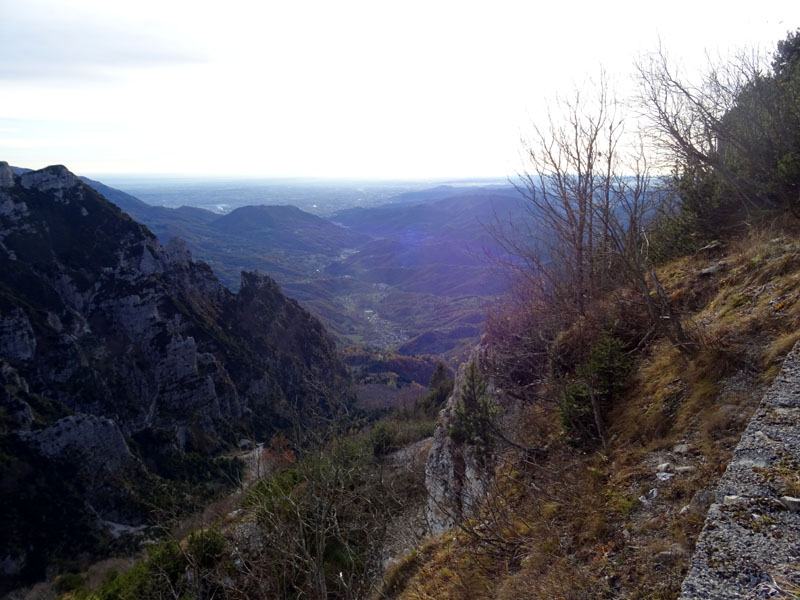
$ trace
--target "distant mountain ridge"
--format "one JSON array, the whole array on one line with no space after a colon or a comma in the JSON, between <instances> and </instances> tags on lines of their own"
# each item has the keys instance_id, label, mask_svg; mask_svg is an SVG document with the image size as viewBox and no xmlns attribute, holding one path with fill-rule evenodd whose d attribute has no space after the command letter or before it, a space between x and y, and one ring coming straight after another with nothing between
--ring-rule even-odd
<instances>
[{"instance_id":1,"label":"distant mountain ridge","mask_svg":"<svg viewBox=\"0 0 800 600\"><path fill-rule=\"evenodd\" d=\"M349 230L291 205L269 206L262 205L241 207L212 221L209 226L222 234L251 239L255 242L267 240L274 249L298 250L329 256L335 256L344 249L358 247L371 240L369 235Z\"/></svg>"},{"instance_id":2,"label":"distant mountain ridge","mask_svg":"<svg viewBox=\"0 0 800 600\"><path fill-rule=\"evenodd\" d=\"M394 203L372 208L353 208L337 212L331 220L358 231L369 231L371 236L396 238L406 236L416 236L419 240L447 238L473 242L488 241L488 235L485 226L497 216L502 219L522 212L522 201L517 191L510 187L497 189L447 188L448 194L435 195L429 201L402 204ZM420 192L414 192L416 198Z\"/></svg>"},{"instance_id":3,"label":"distant mountain ridge","mask_svg":"<svg viewBox=\"0 0 800 600\"><path fill-rule=\"evenodd\" d=\"M285 292L323 319L342 345L359 345L393 349L416 337L419 352L455 355L479 337L488 302L505 290L506 279L489 264L485 251L497 253L497 245L485 227L495 219L512 220L523 211L518 193L510 186L469 187L445 186L400 194L387 200L387 204L369 208L352 208L338 212L331 221L290 206L245 206L224 215L185 206L176 209L148 205L129 195L88 179L88 183L156 233L164 244L174 236L183 238L194 255L202 257L231 289L236 289L240 269L260 269L276 278ZM418 337L428 331L436 334Z\"/></svg>"},{"instance_id":4,"label":"distant mountain ridge","mask_svg":"<svg viewBox=\"0 0 800 600\"><path fill-rule=\"evenodd\" d=\"M187 206L176 208L149 205L128 194L87 178L82 179L136 219L145 224L165 243L174 236L183 238L192 252L209 263L226 285L235 290L239 283L239 270L244 269L259 269L278 277L282 282L307 277L311 272L337 257L344 251L367 242L370 237L344 228L292 206L253 206L241 207L223 215L199 208Z\"/></svg>"}]
</instances>

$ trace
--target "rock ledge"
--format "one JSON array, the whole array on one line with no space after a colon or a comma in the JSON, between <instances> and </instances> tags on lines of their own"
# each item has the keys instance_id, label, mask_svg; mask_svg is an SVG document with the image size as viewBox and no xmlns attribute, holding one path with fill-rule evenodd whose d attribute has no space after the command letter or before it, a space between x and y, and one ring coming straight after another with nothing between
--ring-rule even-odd
<instances>
[{"instance_id":1,"label":"rock ledge","mask_svg":"<svg viewBox=\"0 0 800 600\"><path fill-rule=\"evenodd\" d=\"M788 355L780 372L748 426L717 489L715 501L710 508L685 580L682 587L680 600L727 600L784 597L782 589L800 584L800 513L791 507L800 485L800 343Z\"/></svg>"}]
</instances>

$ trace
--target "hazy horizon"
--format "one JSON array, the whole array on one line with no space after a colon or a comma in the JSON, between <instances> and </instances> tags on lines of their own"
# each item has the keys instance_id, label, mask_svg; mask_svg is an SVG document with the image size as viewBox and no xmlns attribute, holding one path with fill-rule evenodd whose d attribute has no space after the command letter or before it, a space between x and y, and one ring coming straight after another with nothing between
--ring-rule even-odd
<instances>
[{"instance_id":1,"label":"hazy horizon","mask_svg":"<svg viewBox=\"0 0 800 600\"><path fill-rule=\"evenodd\" d=\"M705 51L723 56L745 46L768 51L800 23L800 4L786 0L768 0L746 10L718 1L702 3L678 0L667 9L623 0L603 4L579 1L546 5L515 0L481 3L412 1L397 5L360 1L283 3L234 0L224 6L186 1L111 3L94 0L0 0L0 153L12 164L34 168L65 163L73 172L98 176L128 173L190 175L224 173L231 177L302 177L386 180L447 179L506 176L521 168L520 137L529 137L531 125L546 116L546 100L597 78L602 66L622 98L631 91L634 59L661 46L689 73L706 61Z\"/></svg>"},{"instance_id":2,"label":"hazy horizon","mask_svg":"<svg viewBox=\"0 0 800 600\"><path fill-rule=\"evenodd\" d=\"M411 177L387 177L313 176L277 176L222 174L217 175L168 173L79 173L77 174L109 184L113 182L121 184L129 182L145 184L152 182L153 184L190 182L215 184L220 183L237 183L250 184L273 183L300 183L312 185L316 183L322 184L335 183L347 184L368 183L404 183L459 186L464 185L489 185L508 182L508 176L503 175L478 177Z\"/></svg>"},{"instance_id":3,"label":"hazy horizon","mask_svg":"<svg viewBox=\"0 0 800 600\"><path fill-rule=\"evenodd\" d=\"M148 204L173 208L192 206L223 214L244 206L255 205L280 205L289 204L321 216L328 216L346 208L375 206L389 202L396 197L409 192L420 192L442 186L457 188L510 186L506 178L479 178L455 180L367 179L303 178L208 178L201 176L170 177L85 175L90 179L127 193Z\"/></svg>"}]
</instances>

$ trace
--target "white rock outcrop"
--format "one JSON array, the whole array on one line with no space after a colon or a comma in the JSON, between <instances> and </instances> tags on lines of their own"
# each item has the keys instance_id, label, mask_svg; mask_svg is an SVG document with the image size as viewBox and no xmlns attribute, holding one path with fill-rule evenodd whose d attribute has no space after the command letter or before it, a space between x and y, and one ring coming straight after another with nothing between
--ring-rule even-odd
<instances>
[{"instance_id":1,"label":"white rock outcrop","mask_svg":"<svg viewBox=\"0 0 800 600\"><path fill-rule=\"evenodd\" d=\"M0 189L13 187L15 184L14 178L14 174L11 168L8 163L4 161L0 161Z\"/></svg>"},{"instance_id":2,"label":"white rock outcrop","mask_svg":"<svg viewBox=\"0 0 800 600\"><path fill-rule=\"evenodd\" d=\"M455 407L462 403L462 391L464 387L467 367L470 361L461 365L456 374L454 390L438 417L435 430L433 444L429 452L425 468L425 484L429 497L425 516L432 534L437 535L454 526L458 520L469 516L483 500L489 477L486 464L480 460L473 445L465 443L458 443L449 435L453 425ZM477 360L479 355L477 351L472 353L471 360Z\"/></svg>"},{"instance_id":3,"label":"white rock outcrop","mask_svg":"<svg viewBox=\"0 0 800 600\"><path fill-rule=\"evenodd\" d=\"M51 426L37 431L21 433L20 437L48 458L57 457L61 459L68 457L72 459L82 472L95 475L99 473L116 473L126 467L135 465L136 460L130 451L117 424L107 418L83 414L78 414L62 418Z\"/></svg>"},{"instance_id":4,"label":"white rock outcrop","mask_svg":"<svg viewBox=\"0 0 800 600\"><path fill-rule=\"evenodd\" d=\"M26 189L36 188L40 191L62 190L74 187L80 183L79 179L65 167L61 165L56 165L39 170L27 172L20 176L20 185Z\"/></svg>"}]
</instances>

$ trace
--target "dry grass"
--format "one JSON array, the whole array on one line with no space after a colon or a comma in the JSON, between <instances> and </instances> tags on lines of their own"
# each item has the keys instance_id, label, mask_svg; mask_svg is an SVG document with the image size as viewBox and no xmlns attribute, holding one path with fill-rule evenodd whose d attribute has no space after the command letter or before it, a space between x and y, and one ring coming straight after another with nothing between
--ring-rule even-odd
<instances>
[{"instance_id":1,"label":"dry grass","mask_svg":"<svg viewBox=\"0 0 800 600\"><path fill-rule=\"evenodd\" d=\"M404 587L396 597L408 599L439 598L559 598L577 600L592 598L675 599L704 519L703 509L680 512L700 490L711 489L722 473L748 419L788 350L800 339L800 244L792 233L784 234L758 231L711 254L685 257L661 268L659 275L667 292L681 313L685 328L702 344L695 357L687 358L663 340L652 341L639 355L625 395L607 415L611 445L601 452L582 454L562 445L555 414L540 403L532 404L519 423L536 423L535 434L523 427L517 438L549 448L548 456L537 464L511 462L505 466L515 471L522 486L507 504L509 528L501 533L516 542L515 556L490 549L475 536L450 532L437 541L435 553L414 556L412 568L403 568ZM629 304L622 309L606 306L597 323L579 322L558 337L556 357L568 363L585 354L587 346L609 322L624 330L625 321L618 316L633 305ZM656 480L656 464L669 461L688 464L690 469L665 481ZM719 262L721 269L703 274L703 269ZM631 326L640 336L643 332L637 319ZM672 449L682 443L680 455Z\"/></svg>"}]
</instances>

